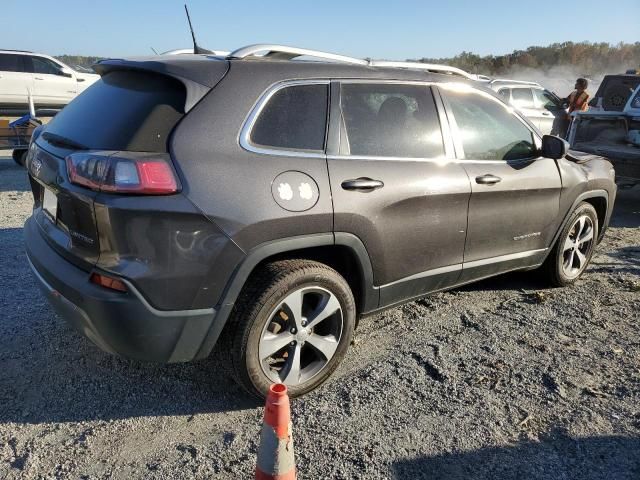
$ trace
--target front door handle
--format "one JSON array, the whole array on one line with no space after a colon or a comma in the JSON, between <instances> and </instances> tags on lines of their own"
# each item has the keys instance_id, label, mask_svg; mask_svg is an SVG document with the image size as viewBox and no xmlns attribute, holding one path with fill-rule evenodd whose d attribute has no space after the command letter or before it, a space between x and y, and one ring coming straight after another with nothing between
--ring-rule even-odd
<instances>
[{"instance_id":1,"label":"front door handle","mask_svg":"<svg viewBox=\"0 0 640 480\"><path fill-rule=\"evenodd\" d=\"M382 187L385 185L382 181L369 178L365 177L361 177L361 178L345 180L341 183L342 189L348 190L371 191Z\"/></svg>"},{"instance_id":2,"label":"front door handle","mask_svg":"<svg viewBox=\"0 0 640 480\"><path fill-rule=\"evenodd\" d=\"M492 185L497 183L503 180L499 177L491 174L487 174L479 176L475 177L476 183L481 184Z\"/></svg>"},{"instance_id":3,"label":"front door handle","mask_svg":"<svg viewBox=\"0 0 640 480\"><path fill-rule=\"evenodd\" d=\"M34 77L36 81L37 80L44 80L44 78L40 77Z\"/></svg>"}]
</instances>

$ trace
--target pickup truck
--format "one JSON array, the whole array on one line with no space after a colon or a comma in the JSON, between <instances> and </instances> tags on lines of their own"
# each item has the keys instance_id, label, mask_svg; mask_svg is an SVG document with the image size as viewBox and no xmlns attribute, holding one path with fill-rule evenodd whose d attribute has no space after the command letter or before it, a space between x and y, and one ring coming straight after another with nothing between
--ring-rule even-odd
<instances>
[{"instance_id":1,"label":"pickup truck","mask_svg":"<svg viewBox=\"0 0 640 480\"><path fill-rule=\"evenodd\" d=\"M624 75L622 81L618 81L613 88L615 94L598 96L600 88L588 111L575 113L569 130L568 139L572 149L607 157L614 166L616 171L616 183L621 187L632 187L640 183L640 75Z\"/></svg>"}]
</instances>

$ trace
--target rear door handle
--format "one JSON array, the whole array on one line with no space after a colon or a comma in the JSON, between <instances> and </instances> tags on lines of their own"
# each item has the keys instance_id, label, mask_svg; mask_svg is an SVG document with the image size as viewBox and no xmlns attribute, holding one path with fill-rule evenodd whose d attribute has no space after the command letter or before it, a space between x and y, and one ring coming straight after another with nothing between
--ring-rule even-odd
<instances>
[{"instance_id":1,"label":"rear door handle","mask_svg":"<svg viewBox=\"0 0 640 480\"><path fill-rule=\"evenodd\" d=\"M34 77L36 81L37 80L44 80L44 78L40 77Z\"/></svg>"},{"instance_id":2,"label":"rear door handle","mask_svg":"<svg viewBox=\"0 0 640 480\"><path fill-rule=\"evenodd\" d=\"M342 189L348 190L371 191L382 187L385 185L382 181L369 178L365 177L361 177L361 178L345 180L341 183Z\"/></svg>"},{"instance_id":3,"label":"rear door handle","mask_svg":"<svg viewBox=\"0 0 640 480\"><path fill-rule=\"evenodd\" d=\"M499 177L491 174L487 174L479 176L475 177L476 183L481 184L492 185L497 183L503 180Z\"/></svg>"}]
</instances>

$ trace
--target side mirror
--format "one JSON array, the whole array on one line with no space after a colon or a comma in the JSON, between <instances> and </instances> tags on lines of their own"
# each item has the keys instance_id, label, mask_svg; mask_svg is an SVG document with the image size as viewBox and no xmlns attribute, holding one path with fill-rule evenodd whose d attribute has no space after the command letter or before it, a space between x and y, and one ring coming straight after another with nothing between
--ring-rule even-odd
<instances>
[{"instance_id":1,"label":"side mirror","mask_svg":"<svg viewBox=\"0 0 640 480\"><path fill-rule=\"evenodd\" d=\"M63 67L59 69L61 75L67 77L72 77L74 72L73 71L73 70L67 67Z\"/></svg>"},{"instance_id":2,"label":"side mirror","mask_svg":"<svg viewBox=\"0 0 640 480\"><path fill-rule=\"evenodd\" d=\"M544 158L558 159L563 158L567 153L570 147L569 143L559 137L550 135L544 135L542 139L541 154Z\"/></svg>"}]
</instances>

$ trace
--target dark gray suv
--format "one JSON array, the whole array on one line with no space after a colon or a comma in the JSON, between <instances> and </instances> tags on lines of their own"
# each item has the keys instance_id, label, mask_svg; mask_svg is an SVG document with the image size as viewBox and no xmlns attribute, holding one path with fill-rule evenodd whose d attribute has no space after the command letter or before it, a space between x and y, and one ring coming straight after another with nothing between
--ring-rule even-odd
<instances>
[{"instance_id":1,"label":"dark gray suv","mask_svg":"<svg viewBox=\"0 0 640 480\"><path fill-rule=\"evenodd\" d=\"M557 137L540 137L533 126L493 92L445 67L372 62L294 48L261 45L243 48L225 57L190 55L103 61L95 67L102 78L35 134L26 160L36 206L25 226L27 255L40 284L57 312L105 351L141 360L181 362L208 357L217 343L231 361L235 378L250 392L263 395L272 382L285 382L294 396L309 392L328 378L346 354L358 318L425 295L509 271L542 268L553 285L571 285L583 272L609 221L616 191L611 163L600 157L575 155Z\"/></svg>"}]
</instances>

